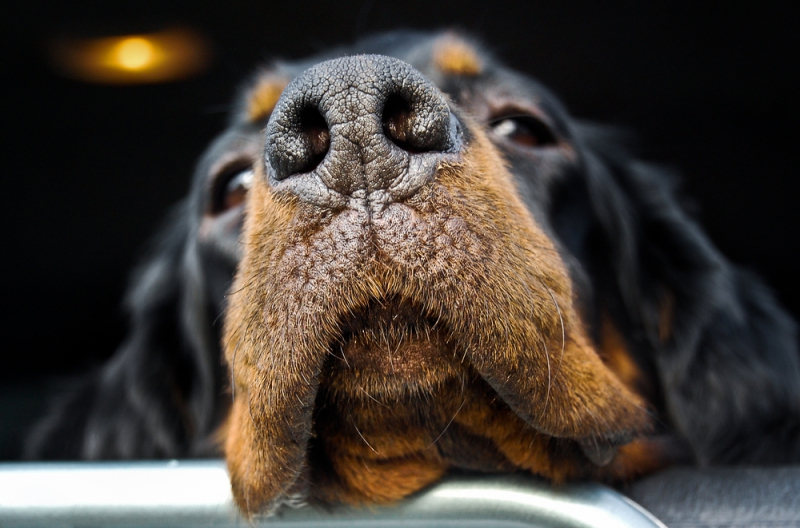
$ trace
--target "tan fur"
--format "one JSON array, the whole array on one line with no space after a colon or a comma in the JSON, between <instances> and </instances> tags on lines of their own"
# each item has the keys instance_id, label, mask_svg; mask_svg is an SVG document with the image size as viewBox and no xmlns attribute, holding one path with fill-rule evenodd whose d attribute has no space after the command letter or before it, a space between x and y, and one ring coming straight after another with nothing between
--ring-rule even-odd
<instances>
[{"instance_id":1,"label":"tan fur","mask_svg":"<svg viewBox=\"0 0 800 528\"><path fill-rule=\"evenodd\" d=\"M479 75L483 70L483 63L476 51L471 45L456 35L448 34L438 39L433 48L433 64L443 73L453 75L472 76Z\"/></svg>"},{"instance_id":2,"label":"tan fur","mask_svg":"<svg viewBox=\"0 0 800 528\"><path fill-rule=\"evenodd\" d=\"M269 511L298 492L353 502L382 502L398 499L433 482L451 466L466 466L465 451L485 470L525 469L557 481L590 474L619 479L637 471L624 452L607 469L591 469L577 442L616 442L645 429L648 419L642 401L622 383L600 359L575 312L570 277L555 248L524 207L499 154L477 126L466 121L474 136L461 164L440 166L435 179L404 203L393 203L367 217L360 211L345 209L330 215L287 195L274 195L260 172L250 194L244 238L244 257L233 287L225 331L226 358L234 377L235 405L227 426L226 454L236 501L245 512Z\"/></svg>"},{"instance_id":3,"label":"tan fur","mask_svg":"<svg viewBox=\"0 0 800 528\"><path fill-rule=\"evenodd\" d=\"M630 355L624 339L608 315L603 316L599 349L602 359L607 366L624 385L638 394L642 394L641 389L648 381Z\"/></svg>"},{"instance_id":4,"label":"tan fur","mask_svg":"<svg viewBox=\"0 0 800 528\"><path fill-rule=\"evenodd\" d=\"M255 86L249 93L246 112L248 120L252 122L257 122L269 116L274 108L289 80L284 77L269 73L265 73L260 77Z\"/></svg>"}]
</instances>

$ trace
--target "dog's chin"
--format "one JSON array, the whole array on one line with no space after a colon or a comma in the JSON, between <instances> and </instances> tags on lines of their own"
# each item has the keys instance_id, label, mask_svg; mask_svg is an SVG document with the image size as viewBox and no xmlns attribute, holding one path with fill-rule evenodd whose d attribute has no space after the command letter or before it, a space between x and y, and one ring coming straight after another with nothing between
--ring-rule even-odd
<instances>
[{"instance_id":1,"label":"dog's chin","mask_svg":"<svg viewBox=\"0 0 800 528\"><path fill-rule=\"evenodd\" d=\"M418 303L395 296L389 298L375 299L366 306L354 310L342 319L342 335L332 343L324 382L331 394L341 398L353 397L360 399L366 395L384 403L431 394L440 386L463 373L453 337L444 323L427 315Z\"/></svg>"}]
</instances>

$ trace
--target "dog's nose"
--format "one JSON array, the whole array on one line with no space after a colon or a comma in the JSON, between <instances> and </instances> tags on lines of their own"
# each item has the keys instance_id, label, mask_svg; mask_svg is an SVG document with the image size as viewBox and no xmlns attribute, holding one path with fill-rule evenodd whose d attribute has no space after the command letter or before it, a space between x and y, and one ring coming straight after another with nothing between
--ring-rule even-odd
<instances>
[{"instance_id":1,"label":"dog's nose","mask_svg":"<svg viewBox=\"0 0 800 528\"><path fill-rule=\"evenodd\" d=\"M343 207L354 202L387 203L409 197L434 176L437 165L457 155L461 144L460 124L452 113L444 96L431 82L409 64L393 58L377 55L362 55L336 59L321 63L305 71L286 88L267 125L265 155L269 180L274 189L292 192L304 201L325 207Z\"/></svg>"}]
</instances>

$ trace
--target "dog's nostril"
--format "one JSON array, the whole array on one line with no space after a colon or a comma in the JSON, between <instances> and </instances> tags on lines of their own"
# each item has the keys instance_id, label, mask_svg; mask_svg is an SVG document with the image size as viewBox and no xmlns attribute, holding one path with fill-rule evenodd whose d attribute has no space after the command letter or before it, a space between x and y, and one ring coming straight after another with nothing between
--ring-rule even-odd
<instances>
[{"instance_id":1,"label":"dog's nostril","mask_svg":"<svg viewBox=\"0 0 800 528\"><path fill-rule=\"evenodd\" d=\"M442 122L442 116L430 115L420 115L416 112L412 103L400 94L392 94L386 100L381 117L384 135L397 146L410 153L416 153L446 150L449 146L448 142L449 134L447 129L449 122Z\"/></svg>"},{"instance_id":2,"label":"dog's nostril","mask_svg":"<svg viewBox=\"0 0 800 528\"><path fill-rule=\"evenodd\" d=\"M312 172L324 159L330 148L331 136L327 122L316 103L294 99L289 99L282 108L277 108L267 126L265 156L268 163L272 170L272 176L277 182L295 175Z\"/></svg>"},{"instance_id":3,"label":"dog's nostril","mask_svg":"<svg viewBox=\"0 0 800 528\"><path fill-rule=\"evenodd\" d=\"M414 144L414 138L412 128L412 109L410 103L399 95L395 94L388 97L384 106L382 117L383 131L386 137L402 149L412 152L420 152L419 145Z\"/></svg>"},{"instance_id":4,"label":"dog's nostril","mask_svg":"<svg viewBox=\"0 0 800 528\"><path fill-rule=\"evenodd\" d=\"M300 173L309 172L316 168L324 158L328 151L330 146L330 132L327 123L316 107L308 106L303 109L300 114L300 133L307 150L305 158L305 162L294 167L294 173Z\"/></svg>"}]
</instances>

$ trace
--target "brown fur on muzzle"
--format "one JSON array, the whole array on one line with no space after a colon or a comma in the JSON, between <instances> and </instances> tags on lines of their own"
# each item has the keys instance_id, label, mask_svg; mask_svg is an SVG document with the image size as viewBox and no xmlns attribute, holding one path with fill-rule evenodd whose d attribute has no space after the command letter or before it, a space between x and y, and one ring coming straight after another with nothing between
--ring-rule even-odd
<instances>
[{"instance_id":1,"label":"brown fur on muzzle","mask_svg":"<svg viewBox=\"0 0 800 528\"><path fill-rule=\"evenodd\" d=\"M452 466L496 470L522 467L555 480L597 472L576 447L580 443L589 452L629 441L648 421L641 401L608 370L590 344L574 309L569 275L554 246L522 204L498 153L475 125L470 127L472 138L459 163L439 165L434 179L404 203L391 203L379 212L349 209L326 213L289 195L274 195L261 172L257 177L249 202L244 237L245 254L233 288L226 324L226 358L233 371L235 402L227 426L225 447L235 498L245 512L271 511L282 502L307 494L352 502L394 500L428 485ZM626 467L622 451L605 472L623 474Z\"/></svg>"}]
</instances>

